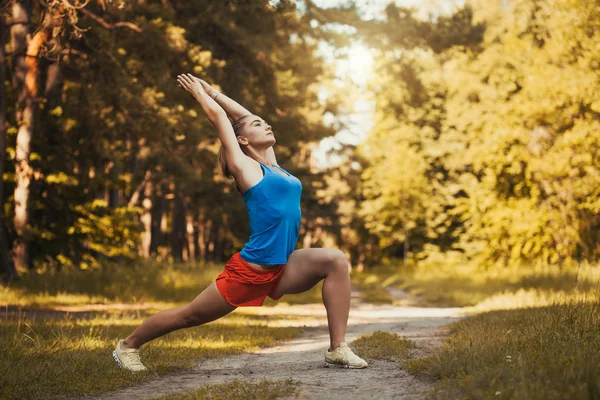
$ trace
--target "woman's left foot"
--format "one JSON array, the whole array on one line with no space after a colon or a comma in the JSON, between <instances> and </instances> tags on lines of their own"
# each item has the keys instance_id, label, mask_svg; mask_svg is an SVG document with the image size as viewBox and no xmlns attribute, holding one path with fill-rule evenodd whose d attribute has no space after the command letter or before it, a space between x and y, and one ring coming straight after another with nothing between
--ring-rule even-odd
<instances>
[{"instance_id":1,"label":"woman's left foot","mask_svg":"<svg viewBox=\"0 0 600 400\"><path fill-rule=\"evenodd\" d=\"M337 348L331 351L327 350L325 352L325 366L330 367L353 368L365 368L369 365L366 361L356 355L349 347L346 342L342 342Z\"/></svg>"}]
</instances>

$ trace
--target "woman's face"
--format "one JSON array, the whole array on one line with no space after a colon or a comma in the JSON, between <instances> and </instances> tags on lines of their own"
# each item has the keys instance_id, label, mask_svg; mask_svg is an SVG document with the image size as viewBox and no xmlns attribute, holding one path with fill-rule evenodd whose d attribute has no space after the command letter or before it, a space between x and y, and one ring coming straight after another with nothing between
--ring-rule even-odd
<instances>
[{"instance_id":1,"label":"woman's face","mask_svg":"<svg viewBox=\"0 0 600 400\"><path fill-rule=\"evenodd\" d=\"M248 143L255 147L271 147L276 141L270 125L257 115L252 115L248 117L241 136L245 136L248 140Z\"/></svg>"}]
</instances>

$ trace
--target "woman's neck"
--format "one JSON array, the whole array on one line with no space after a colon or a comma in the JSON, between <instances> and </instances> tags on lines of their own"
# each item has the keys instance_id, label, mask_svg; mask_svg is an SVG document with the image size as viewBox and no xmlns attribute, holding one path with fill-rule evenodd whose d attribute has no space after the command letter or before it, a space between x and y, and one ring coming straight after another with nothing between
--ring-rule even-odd
<instances>
[{"instance_id":1,"label":"woman's neck","mask_svg":"<svg viewBox=\"0 0 600 400\"><path fill-rule=\"evenodd\" d=\"M259 150L251 148L247 149L246 155L261 163L271 166L271 163L268 158L267 154L267 150Z\"/></svg>"}]
</instances>

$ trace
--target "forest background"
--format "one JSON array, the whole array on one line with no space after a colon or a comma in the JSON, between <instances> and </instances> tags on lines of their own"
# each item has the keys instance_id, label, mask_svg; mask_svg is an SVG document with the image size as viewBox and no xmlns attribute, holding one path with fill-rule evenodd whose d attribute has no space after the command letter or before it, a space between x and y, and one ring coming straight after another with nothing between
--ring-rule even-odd
<instances>
[{"instance_id":1,"label":"forest background","mask_svg":"<svg viewBox=\"0 0 600 400\"><path fill-rule=\"evenodd\" d=\"M276 151L279 163L303 182L302 222L298 247L339 247L347 254L353 268L361 270L395 260L404 265L476 265L486 268L545 265L561 268L597 263L600 253L600 6L594 0L472 0L456 6L449 14L422 12L391 3L383 8L382 18L366 18L359 2L343 2L331 8L310 0L160 1L3 0L0 13L0 266L4 279L67 268L99 269L108 263L136 263L142 258L199 265L224 261L247 241L249 228L243 199L217 167L217 134L196 103L176 85L176 75L187 71L204 79L270 123L277 138ZM334 66L315 50L325 42L339 58L348 44L358 40L374 54L374 73L367 86L374 100L374 124L359 144L344 144L333 149L335 162L317 164L314 153L320 142L343 129L357 94L354 84L336 77Z\"/></svg>"}]
</instances>

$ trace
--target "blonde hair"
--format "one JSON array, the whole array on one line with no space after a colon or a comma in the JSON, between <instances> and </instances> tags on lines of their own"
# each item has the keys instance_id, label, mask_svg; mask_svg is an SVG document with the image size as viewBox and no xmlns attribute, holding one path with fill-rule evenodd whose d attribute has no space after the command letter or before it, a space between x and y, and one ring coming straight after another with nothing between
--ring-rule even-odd
<instances>
[{"instance_id":1,"label":"blonde hair","mask_svg":"<svg viewBox=\"0 0 600 400\"><path fill-rule=\"evenodd\" d=\"M224 146L221 144L218 154L218 158L221 169L225 177L230 179L234 177L233 176L227 166ZM247 117L253 114L247 114L234 121L233 126L233 130L236 137L240 135L245 124L243 120Z\"/></svg>"}]
</instances>

